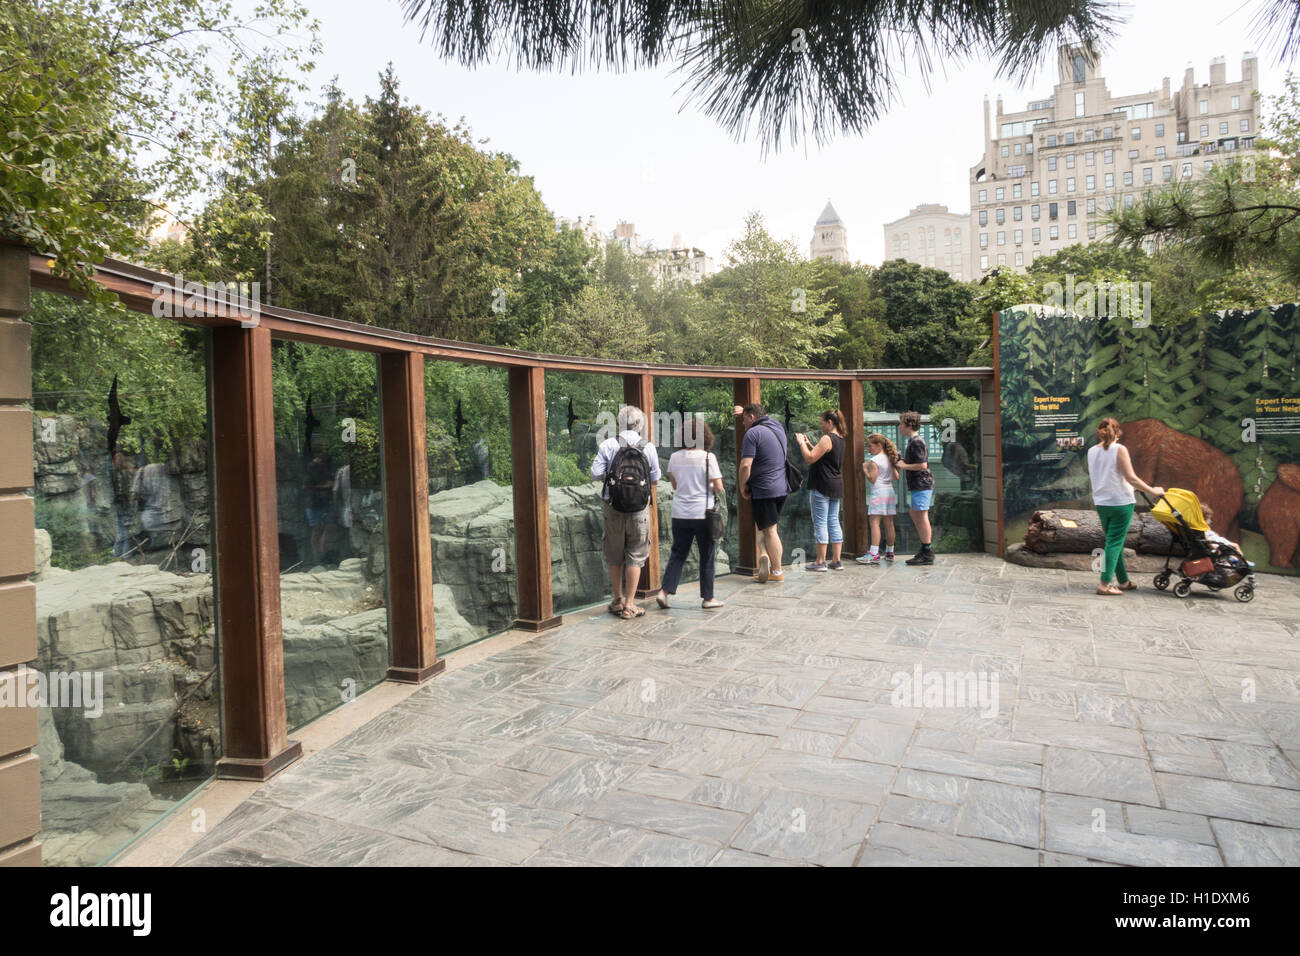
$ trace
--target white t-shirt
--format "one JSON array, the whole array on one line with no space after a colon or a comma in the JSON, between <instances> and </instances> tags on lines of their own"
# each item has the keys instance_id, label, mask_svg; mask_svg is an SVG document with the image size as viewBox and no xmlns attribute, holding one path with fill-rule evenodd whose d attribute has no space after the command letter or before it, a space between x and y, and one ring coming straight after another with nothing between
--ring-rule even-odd
<instances>
[{"instance_id":1,"label":"white t-shirt","mask_svg":"<svg viewBox=\"0 0 1300 956\"><path fill-rule=\"evenodd\" d=\"M895 470L886 453L882 452L872 456L871 461L878 467L878 475L872 487L882 489L891 486L895 478Z\"/></svg>"},{"instance_id":2,"label":"white t-shirt","mask_svg":"<svg viewBox=\"0 0 1300 956\"><path fill-rule=\"evenodd\" d=\"M1122 475L1118 467L1118 458L1119 442L1113 442L1108 449L1098 444L1089 449L1087 458L1092 488L1094 504L1100 506L1121 506L1136 503L1133 486Z\"/></svg>"},{"instance_id":3,"label":"white t-shirt","mask_svg":"<svg viewBox=\"0 0 1300 956\"><path fill-rule=\"evenodd\" d=\"M708 504L716 497L707 487L708 483L705 479L706 459L708 481L722 477L717 459L711 452L706 453L699 449L683 449L673 453L669 460L668 469L676 484L672 505L672 518L681 520L704 519Z\"/></svg>"}]
</instances>

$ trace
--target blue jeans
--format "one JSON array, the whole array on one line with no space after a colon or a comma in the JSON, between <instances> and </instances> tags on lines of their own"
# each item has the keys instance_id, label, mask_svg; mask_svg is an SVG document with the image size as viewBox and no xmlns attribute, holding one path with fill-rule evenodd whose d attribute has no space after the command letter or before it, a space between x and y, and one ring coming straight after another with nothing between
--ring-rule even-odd
<instances>
[{"instance_id":1,"label":"blue jeans","mask_svg":"<svg viewBox=\"0 0 1300 956\"><path fill-rule=\"evenodd\" d=\"M671 595L676 593L681 574L693 543L697 543L700 557L699 570L699 587L701 599L706 601L714 598L715 558L716 544L712 537L710 522L706 519L675 519L671 521L672 543L670 559L663 573L661 585L664 592Z\"/></svg>"},{"instance_id":2,"label":"blue jeans","mask_svg":"<svg viewBox=\"0 0 1300 956\"><path fill-rule=\"evenodd\" d=\"M810 490L810 498L815 542L819 544L838 543L843 542L843 534L839 518L841 499L830 498L815 490Z\"/></svg>"}]
</instances>

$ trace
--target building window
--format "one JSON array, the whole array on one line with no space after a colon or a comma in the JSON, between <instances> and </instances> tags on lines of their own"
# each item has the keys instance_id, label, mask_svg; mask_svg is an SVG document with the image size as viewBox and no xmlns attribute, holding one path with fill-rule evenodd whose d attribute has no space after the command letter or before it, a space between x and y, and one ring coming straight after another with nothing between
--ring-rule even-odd
<instances>
[{"instance_id":1,"label":"building window","mask_svg":"<svg viewBox=\"0 0 1300 956\"><path fill-rule=\"evenodd\" d=\"M1077 213L1077 200L1069 200L1067 203L1067 216L1075 216Z\"/></svg>"},{"instance_id":2,"label":"building window","mask_svg":"<svg viewBox=\"0 0 1300 956\"><path fill-rule=\"evenodd\" d=\"M1186 131L1180 129L1177 134L1177 142L1181 144L1182 143L1186 142Z\"/></svg>"},{"instance_id":3,"label":"building window","mask_svg":"<svg viewBox=\"0 0 1300 956\"><path fill-rule=\"evenodd\" d=\"M1004 201L1005 197L1005 187L998 187L995 192L996 201L1000 202Z\"/></svg>"},{"instance_id":4,"label":"building window","mask_svg":"<svg viewBox=\"0 0 1300 956\"><path fill-rule=\"evenodd\" d=\"M1032 139L1024 144L1024 151L1026 155L1030 155L1034 152Z\"/></svg>"},{"instance_id":5,"label":"building window","mask_svg":"<svg viewBox=\"0 0 1300 956\"><path fill-rule=\"evenodd\" d=\"M1048 171L1056 171L1058 167L1058 158L1054 156L1048 158Z\"/></svg>"},{"instance_id":6,"label":"building window","mask_svg":"<svg viewBox=\"0 0 1300 956\"><path fill-rule=\"evenodd\" d=\"M1076 179L1073 177L1068 177L1066 181L1066 186L1067 192L1071 193L1075 191Z\"/></svg>"},{"instance_id":7,"label":"building window","mask_svg":"<svg viewBox=\"0 0 1300 956\"><path fill-rule=\"evenodd\" d=\"M1250 132L1250 119L1241 119L1239 131L1242 132Z\"/></svg>"},{"instance_id":8,"label":"building window","mask_svg":"<svg viewBox=\"0 0 1300 956\"><path fill-rule=\"evenodd\" d=\"M1128 155L1130 162L1138 160L1140 154L1139 150L1133 149L1135 150L1130 150Z\"/></svg>"},{"instance_id":9,"label":"building window","mask_svg":"<svg viewBox=\"0 0 1300 956\"><path fill-rule=\"evenodd\" d=\"M1067 238L1072 239L1077 239L1077 226L1074 222L1067 225Z\"/></svg>"},{"instance_id":10,"label":"building window","mask_svg":"<svg viewBox=\"0 0 1300 956\"><path fill-rule=\"evenodd\" d=\"M1124 186L1129 186L1133 185L1133 175L1132 171L1125 171L1123 174L1123 182Z\"/></svg>"},{"instance_id":11,"label":"building window","mask_svg":"<svg viewBox=\"0 0 1300 956\"><path fill-rule=\"evenodd\" d=\"M983 203L987 202L987 189L982 189L978 191L978 202Z\"/></svg>"},{"instance_id":12,"label":"building window","mask_svg":"<svg viewBox=\"0 0 1300 956\"><path fill-rule=\"evenodd\" d=\"M1049 203L1048 213L1050 221L1058 218L1058 214L1059 204L1054 202L1055 203Z\"/></svg>"},{"instance_id":13,"label":"building window","mask_svg":"<svg viewBox=\"0 0 1300 956\"><path fill-rule=\"evenodd\" d=\"M1021 143L1018 142L1013 144L1013 154L1016 156L1021 156L1022 154L1023 148Z\"/></svg>"},{"instance_id":14,"label":"building window","mask_svg":"<svg viewBox=\"0 0 1300 956\"><path fill-rule=\"evenodd\" d=\"M1031 197L1035 197L1039 196L1040 192L1040 184L1037 182L1031 182Z\"/></svg>"},{"instance_id":15,"label":"building window","mask_svg":"<svg viewBox=\"0 0 1300 956\"><path fill-rule=\"evenodd\" d=\"M1104 186L1108 189L1114 188L1114 173L1106 173L1104 176Z\"/></svg>"},{"instance_id":16,"label":"building window","mask_svg":"<svg viewBox=\"0 0 1300 956\"><path fill-rule=\"evenodd\" d=\"M1199 100L1199 113L1202 115L1208 114L1209 110L1209 100Z\"/></svg>"},{"instance_id":17,"label":"building window","mask_svg":"<svg viewBox=\"0 0 1300 956\"><path fill-rule=\"evenodd\" d=\"M1095 188L1095 175L1088 175L1085 179L1086 191L1093 191Z\"/></svg>"},{"instance_id":18,"label":"building window","mask_svg":"<svg viewBox=\"0 0 1300 956\"><path fill-rule=\"evenodd\" d=\"M1026 174L1027 168L1024 164L1014 165L1009 167L1008 171L1008 175L1014 178L1017 177L1022 177ZM1019 184L1013 184L1013 191L1020 188Z\"/></svg>"},{"instance_id":19,"label":"building window","mask_svg":"<svg viewBox=\"0 0 1300 956\"><path fill-rule=\"evenodd\" d=\"M1113 164L1114 160L1114 149L1105 149L1103 157L1104 164Z\"/></svg>"},{"instance_id":20,"label":"building window","mask_svg":"<svg viewBox=\"0 0 1300 956\"><path fill-rule=\"evenodd\" d=\"M1069 154L1066 158L1066 168L1071 169L1075 168L1076 162L1076 154Z\"/></svg>"},{"instance_id":21,"label":"building window","mask_svg":"<svg viewBox=\"0 0 1300 956\"><path fill-rule=\"evenodd\" d=\"M1172 164L1166 164L1162 166L1162 179L1165 181L1171 181L1173 177L1173 169Z\"/></svg>"},{"instance_id":22,"label":"building window","mask_svg":"<svg viewBox=\"0 0 1300 956\"><path fill-rule=\"evenodd\" d=\"M1015 229L1013 235L1014 244L1018 245L1023 242L1023 229Z\"/></svg>"},{"instance_id":23,"label":"building window","mask_svg":"<svg viewBox=\"0 0 1300 956\"><path fill-rule=\"evenodd\" d=\"M1182 166L1182 179L1190 179L1192 174L1192 168L1191 163L1184 163Z\"/></svg>"},{"instance_id":24,"label":"building window","mask_svg":"<svg viewBox=\"0 0 1300 956\"><path fill-rule=\"evenodd\" d=\"M1113 129L1110 125L1103 128L1102 134L1102 138L1107 139L1112 138L1113 134Z\"/></svg>"},{"instance_id":25,"label":"building window","mask_svg":"<svg viewBox=\"0 0 1300 956\"><path fill-rule=\"evenodd\" d=\"M1219 130L1220 135L1227 135L1229 131L1229 123L1225 121L1220 123Z\"/></svg>"},{"instance_id":26,"label":"building window","mask_svg":"<svg viewBox=\"0 0 1300 956\"><path fill-rule=\"evenodd\" d=\"M1231 109L1236 110L1240 108L1240 98L1237 94L1231 97Z\"/></svg>"},{"instance_id":27,"label":"building window","mask_svg":"<svg viewBox=\"0 0 1300 956\"><path fill-rule=\"evenodd\" d=\"M1085 166L1095 166L1095 153L1091 151L1085 153Z\"/></svg>"},{"instance_id":28,"label":"building window","mask_svg":"<svg viewBox=\"0 0 1300 956\"><path fill-rule=\"evenodd\" d=\"M1048 182L1048 189L1049 195L1056 195L1058 192L1058 181L1054 179Z\"/></svg>"},{"instance_id":29,"label":"building window","mask_svg":"<svg viewBox=\"0 0 1300 956\"><path fill-rule=\"evenodd\" d=\"M1164 146L1157 146L1155 152L1155 158L1160 159L1166 158L1166 150Z\"/></svg>"},{"instance_id":30,"label":"building window","mask_svg":"<svg viewBox=\"0 0 1300 956\"><path fill-rule=\"evenodd\" d=\"M1068 145L1069 144L1073 144L1075 141L1075 133L1072 131L1064 133L1064 143Z\"/></svg>"},{"instance_id":31,"label":"building window","mask_svg":"<svg viewBox=\"0 0 1300 956\"><path fill-rule=\"evenodd\" d=\"M1010 156L1010 145L1003 145L1001 148L1001 157L1006 158Z\"/></svg>"},{"instance_id":32,"label":"building window","mask_svg":"<svg viewBox=\"0 0 1300 956\"><path fill-rule=\"evenodd\" d=\"M1131 140L1141 140L1141 129L1137 127L1131 128Z\"/></svg>"},{"instance_id":33,"label":"building window","mask_svg":"<svg viewBox=\"0 0 1300 956\"><path fill-rule=\"evenodd\" d=\"M987 271L989 268L989 258L986 254L980 257L980 267L982 271Z\"/></svg>"},{"instance_id":34,"label":"building window","mask_svg":"<svg viewBox=\"0 0 1300 956\"><path fill-rule=\"evenodd\" d=\"M1130 194L1125 194L1124 203L1126 208L1132 208L1135 204L1135 198L1133 194L1129 193Z\"/></svg>"},{"instance_id":35,"label":"building window","mask_svg":"<svg viewBox=\"0 0 1300 956\"><path fill-rule=\"evenodd\" d=\"M998 254L998 265L1001 266L1006 264L1006 254Z\"/></svg>"},{"instance_id":36,"label":"building window","mask_svg":"<svg viewBox=\"0 0 1300 956\"><path fill-rule=\"evenodd\" d=\"M1016 206L1013 210L1013 221L1022 221L1023 217L1023 206Z\"/></svg>"},{"instance_id":37,"label":"building window","mask_svg":"<svg viewBox=\"0 0 1300 956\"><path fill-rule=\"evenodd\" d=\"M1021 199L1023 193L1022 184L1017 183L1012 186L1012 199Z\"/></svg>"},{"instance_id":38,"label":"building window","mask_svg":"<svg viewBox=\"0 0 1300 956\"><path fill-rule=\"evenodd\" d=\"M1115 209L1115 196L1111 195L1105 197L1105 207L1107 212L1113 212Z\"/></svg>"},{"instance_id":39,"label":"building window","mask_svg":"<svg viewBox=\"0 0 1300 956\"><path fill-rule=\"evenodd\" d=\"M1200 127L1200 138L1204 139L1208 138L1209 134L1209 126L1206 124L1202 124Z\"/></svg>"},{"instance_id":40,"label":"building window","mask_svg":"<svg viewBox=\"0 0 1300 956\"><path fill-rule=\"evenodd\" d=\"M1005 231L997 231L997 245L1001 246L1005 246L1005 239L1006 235Z\"/></svg>"},{"instance_id":41,"label":"building window","mask_svg":"<svg viewBox=\"0 0 1300 956\"><path fill-rule=\"evenodd\" d=\"M1057 145L1057 136L1054 134L1049 134L1047 138L1047 147L1053 147Z\"/></svg>"},{"instance_id":42,"label":"building window","mask_svg":"<svg viewBox=\"0 0 1300 956\"><path fill-rule=\"evenodd\" d=\"M978 213L978 222L980 226L986 226L988 221L988 211L982 208Z\"/></svg>"},{"instance_id":43,"label":"building window","mask_svg":"<svg viewBox=\"0 0 1300 956\"><path fill-rule=\"evenodd\" d=\"M1084 117L1086 114L1086 106L1085 93L1081 91L1075 93L1075 117Z\"/></svg>"},{"instance_id":44,"label":"building window","mask_svg":"<svg viewBox=\"0 0 1300 956\"><path fill-rule=\"evenodd\" d=\"M1097 234L1097 228L1095 223L1089 223L1087 229L1087 235L1089 239L1095 239Z\"/></svg>"},{"instance_id":45,"label":"building window","mask_svg":"<svg viewBox=\"0 0 1300 956\"><path fill-rule=\"evenodd\" d=\"M1164 137L1165 133L1165 124L1161 123L1157 123L1155 126L1155 137L1160 138Z\"/></svg>"},{"instance_id":46,"label":"building window","mask_svg":"<svg viewBox=\"0 0 1300 956\"><path fill-rule=\"evenodd\" d=\"M1031 232L1032 243L1037 243L1041 242L1041 228L1037 227L1034 227Z\"/></svg>"},{"instance_id":47,"label":"building window","mask_svg":"<svg viewBox=\"0 0 1300 956\"><path fill-rule=\"evenodd\" d=\"M1204 172L1209 173L1212 169L1214 164L1212 160L1204 160Z\"/></svg>"},{"instance_id":48,"label":"building window","mask_svg":"<svg viewBox=\"0 0 1300 956\"><path fill-rule=\"evenodd\" d=\"M1023 252L1015 252L1015 265L1018 267L1023 267L1024 263L1024 256Z\"/></svg>"},{"instance_id":49,"label":"building window","mask_svg":"<svg viewBox=\"0 0 1300 956\"><path fill-rule=\"evenodd\" d=\"M998 225L1004 224L1006 220L1005 215L1005 208L998 208L996 211L996 221Z\"/></svg>"},{"instance_id":50,"label":"building window","mask_svg":"<svg viewBox=\"0 0 1300 956\"><path fill-rule=\"evenodd\" d=\"M983 249L988 247L988 234L985 232L981 232L979 235L979 247Z\"/></svg>"},{"instance_id":51,"label":"building window","mask_svg":"<svg viewBox=\"0 0 1300 956\"><path fill-rule=\"evenodd\" d=\"M1073 82L1078 83L1085 82L1086 76L1086 62L1085 57L1081 54L1075 53L1072 57L1072 64ZM1076 93L1076 104L1079 103L1083 93Z\"/></svg>"},{"instance_id":52,"label":"building window","mask_svg":"<svg viewBox=\"0 0 1300 956\"><path fill-rule=\"evenodd\" d=\"M1040 217L1040 207L1037 203L1031 206L1030 215L1031 219L1037 221Z\"/></svg>"},{"instance_id":53,"label":"building window","mask_svg":"<svg viewBox=\"0 0 1300 956\"><path fill-rule=\"evenodd\" d=\"M1143 168L1143 183L1149 183L1153 182L1153 167L1149 166Z\"/></svg>"},{"instance_id":54,"label":"building window","mask_svg":"<svg viewBox=\"0 0 1300 956\"><path fill-rule=\"evenodd\" d=\"M1051 225L1049 228L1049 239L1054 240L1059 239L1059 226L1055 225Z\"/></svg>"},{"instance_id":55,"label":"building window","mask_svg":"<svg viewBox=\"0 0 1300 956\"><path fill-rule=\"evenodd\" d=\"M1096 211L1096 198L1088 198L1086 208L1088 216L1095 215Z\"/></svg>"}]
</instances>

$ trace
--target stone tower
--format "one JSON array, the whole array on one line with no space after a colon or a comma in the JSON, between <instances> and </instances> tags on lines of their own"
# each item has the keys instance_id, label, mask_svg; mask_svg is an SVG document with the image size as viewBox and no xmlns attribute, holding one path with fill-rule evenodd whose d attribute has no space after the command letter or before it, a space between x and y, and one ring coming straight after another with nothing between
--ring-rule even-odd
<instances>
[{"instance_id":1,"label":"stone tower","mask_svg":"<svg viewBox=\"0 0 1300 956\"><path fill-rule=\"evenodd\" d=\"M816 223L813 237L810 243L810 258L829 258L836 263L845 263L849 262L846 228L829 200Z\"/></svg>"}]
</instances>

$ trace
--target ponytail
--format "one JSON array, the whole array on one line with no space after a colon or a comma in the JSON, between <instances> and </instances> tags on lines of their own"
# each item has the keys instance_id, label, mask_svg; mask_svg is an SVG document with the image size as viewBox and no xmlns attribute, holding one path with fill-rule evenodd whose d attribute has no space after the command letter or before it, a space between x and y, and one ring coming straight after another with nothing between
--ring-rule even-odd
<instances>
[{"instance_id":1,"label":"ponytail","mask_svg":"<svg viewBox=\"0 0 1300 956\"><path fill-rule=\"evenodd\" d=\"M873 433L868 435L866 441L870 444L875 444L882 448L890 462L891 466L896 465L899 459L899 455L896 447L892 441L883 435L878 433Z\"/></svg>"},{"instance_id":2,"label":"ponytail","mask_svg":"<svg viewBox=\"0 0 1300 956\"><path fill-rule=\"evenodd\" d=\"M1104 449L1109 449L1110 445L1117 441L1119 434L1119 424L1117 420L1110 417L1102 419L1097 428L1097 436Z\"/></svg>"},{"instance_id":3,"label":"ponytail","mask_svg":"<svg viewBox=\"0 0 1300 956\"><path fill-rule=\"evenodd\" d=\"M838 437L846 437L846 433L844 419L840 411L836 409L832 409L822 413L822 420L830 422Z\"/></svg>"}]
</instances>

